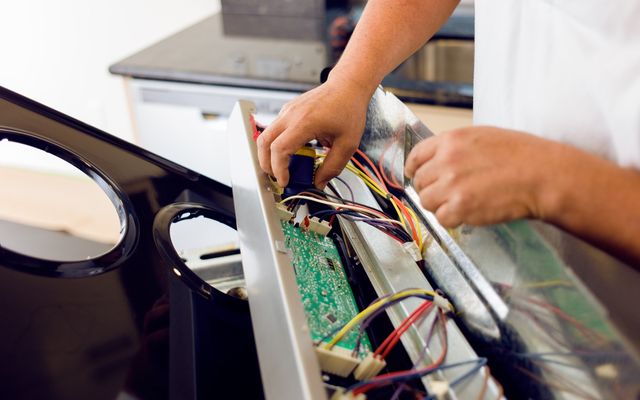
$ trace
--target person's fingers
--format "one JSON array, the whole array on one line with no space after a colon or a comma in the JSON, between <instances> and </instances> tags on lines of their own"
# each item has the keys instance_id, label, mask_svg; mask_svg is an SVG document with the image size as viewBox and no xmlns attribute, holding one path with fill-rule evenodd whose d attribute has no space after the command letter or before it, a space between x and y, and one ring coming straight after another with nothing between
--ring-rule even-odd
<instances>
[{"instance_id":1,"label":"person's fingers","mask_svg":"<svg viewBox=\"0 0 640 400\"><path fill-rule=\"evenodd\" d=\"M257 137L257 144L259 163L262 170L267 173L273 175L271 163L271 143L283 132L285 124L281 118L277 118Z\"/></svg>"},{"instance_id":2,"label":"person's fingers","mask_svg":"<svg viewBox=\"0 0 640 400\"><path fill-rule=\"evenodd\" d=\"M442 226L446 228L455 228L459 226L463 223L463 217L458 208L448 202L443 203L435 212L436 217Z\"/></svg>"},{"instance_id":3,"label":"person's fingers","mask_svg":"<svg viewBox=\"0 0 640 400\"><path fill-rule=\"evenodd\" d=\"M436 164L433 159L418 166L417 170L413 174L412 184L415 191L419 193L423 189L434 183L438 179L439 175L438 169Z\"/></svg>"},{"instance_id":4,"label":"person's fingers","mask_svg":"<svg viewBox=\"0 0 640 400\"><path fill-rule=\"evenodd\" d=\"M286 129L271 143L270 152L271 150L271 163L272 173L281 187L285 187L289 180L289 172L288 168L291 155L292 155L315 137L310 130Z\"/></svg>"},{"instance_id":5,"label":"person's fingers","mask_svg":"<svg viewBox=\"0 0 640 400\"><path fill-rule=\"evenodd\" d=\"M422 141L415 146L410 153L405 163L405 175L410 178L412 178L419 166L431 159L436 154L437 141L437 137L430 137Z\"/></svg>"},{"instance_id":6,"label":"person's fingers","mask_svg":"<svg viewBox=\"0 0 640 400\"><path fill-rule=\"evenodd\" d=\"M419 191L419 196L421 204L424 208L430 211L434 212L447 201L447 193L441 182L436 182L430 185L425 187Z\"/></svg>"},{"instance_id":7,"label":"person's fingers","mask_svg":"<svg viewBox=\"0 0 640 400\"><path fill-rule=\"evenodd\" d=\"M285 114L291 106L292 101L285 103L281 108L278 113L278 116L281 116Z\"/></svg>"},{"instance_id":8,"label":"person's fingers","mask_svg":"<svg viewBox=\"0 0 640 400\"><path fill-rule=\"evenodd\" d=\"M316 172L315 182L315 186L322 189L333 178L340 174L357 148L357 144L354 144L349 141L338 138L333 144L323 162Z\"/></svg>"}]
</instances>

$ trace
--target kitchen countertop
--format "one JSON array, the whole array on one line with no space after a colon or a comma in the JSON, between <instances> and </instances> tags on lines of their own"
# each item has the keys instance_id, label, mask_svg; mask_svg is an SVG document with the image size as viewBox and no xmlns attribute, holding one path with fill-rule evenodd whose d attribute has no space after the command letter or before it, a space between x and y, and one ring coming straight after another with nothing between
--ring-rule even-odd
<instances>
[{"instance_id":1,"label":"kitchen countertop","mask_svg":"<svg viewBox=\"0 0 640 400\"><path fill-rule=\"evenodd\" d=\"M216 51L223 35L221 14L215 14L185 29L110 66L109 71L114 74L138 78L186 82L193 83L223 85L269 89L297 91L306 91L316 86L317 82L310 81L304 82L295 82L284 80L275 80L238 76L224 75L219 72L218 66L222 61Z\"/></svg>"},{"instance_id":2,"label":"kitchen countertop","mask_svg":"<svg viewBox=\"0 0 640 400\"><path fill-rule=\"evenodd\" d=\"M110 66L109 71L114 74L137 78L194 83L304 92L318 85L319 79L314 78L304 81L282 80L243 76L235 76L221 73L219 66L224 62L216 50L226 40L223 33L222 16L217 13L185 29ZM383 86L396 94L401 100L428 104L451 105L471 109L472 95L470 85L462 85L449 83L405 81L396 79L383 80ZM455 15L443 28L440 33L442 37L449 38L455 37L469 39L473 31L473 16L466 14L459 16Z\"/></svg>"}]
</instances>

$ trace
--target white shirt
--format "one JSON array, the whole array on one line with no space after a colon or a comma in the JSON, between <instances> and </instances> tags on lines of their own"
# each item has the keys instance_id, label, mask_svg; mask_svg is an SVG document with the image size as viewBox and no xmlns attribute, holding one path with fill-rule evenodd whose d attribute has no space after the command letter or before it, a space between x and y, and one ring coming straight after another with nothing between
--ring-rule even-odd
<instances>
[{"instance_id":1,"label":"white shirt","mask_svg":"<svg viewBox=\"0 0 640 400\"><path fill-rule=\"evenodd\" d=\"M476 31L474 93L474 123L525 131L543 137L567 143L604 157L622 166L640 167L640 0L475 0Z\"/></svg>"}]
</instances>

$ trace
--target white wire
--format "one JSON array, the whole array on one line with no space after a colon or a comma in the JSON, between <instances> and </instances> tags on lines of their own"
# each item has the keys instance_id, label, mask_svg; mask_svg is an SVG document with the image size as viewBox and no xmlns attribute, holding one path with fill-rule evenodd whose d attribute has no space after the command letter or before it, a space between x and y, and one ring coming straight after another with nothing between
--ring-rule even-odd
<instances>
[{"instance_id":1,"label":"white wire","mask_svg":"<svg viewBox=\"0 0 640 400\"><path fill-rule=\"evenodd\" d=\"M302 199L319 203L331 206L335 208L339 208L348 209L375 216L375 220L387 222L396 224L401 227L404 228L403 224L399 221L387 218L381 217L380 216L382 213L362 207L357 206L348 204L343 204L326 200L323 200L308 196L299 195L295 195L287 198L281 201L281 204L293 199Z\"/></svg>"}]
</instances>

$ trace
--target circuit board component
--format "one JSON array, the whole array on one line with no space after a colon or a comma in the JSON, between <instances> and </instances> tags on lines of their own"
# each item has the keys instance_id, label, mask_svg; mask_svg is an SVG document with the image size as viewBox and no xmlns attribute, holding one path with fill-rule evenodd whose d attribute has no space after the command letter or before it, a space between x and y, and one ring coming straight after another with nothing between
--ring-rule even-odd
<instances>
[{"instance_id":1,"label":"circuit board component","mask_svg":"<svg viewBox=\"0 0 640 400\"><path fill-rule=\"evenodd\" d=\"M352 291L347 279L341 259L335 244L331 239L312 231L306 231L289 222L281 221L287 249L291 252L292 263L295 270L298 289L301 296L313 343L328 342L332 338L336 331L357 315L359 311ZM358 345L359 329L352 329L336 346L341 354L348 354L354 351ZM358 361L364 359L371 351L371 344L365 333L360 341L359 348L356 353Z\"/></svg>"}]
</instances>

